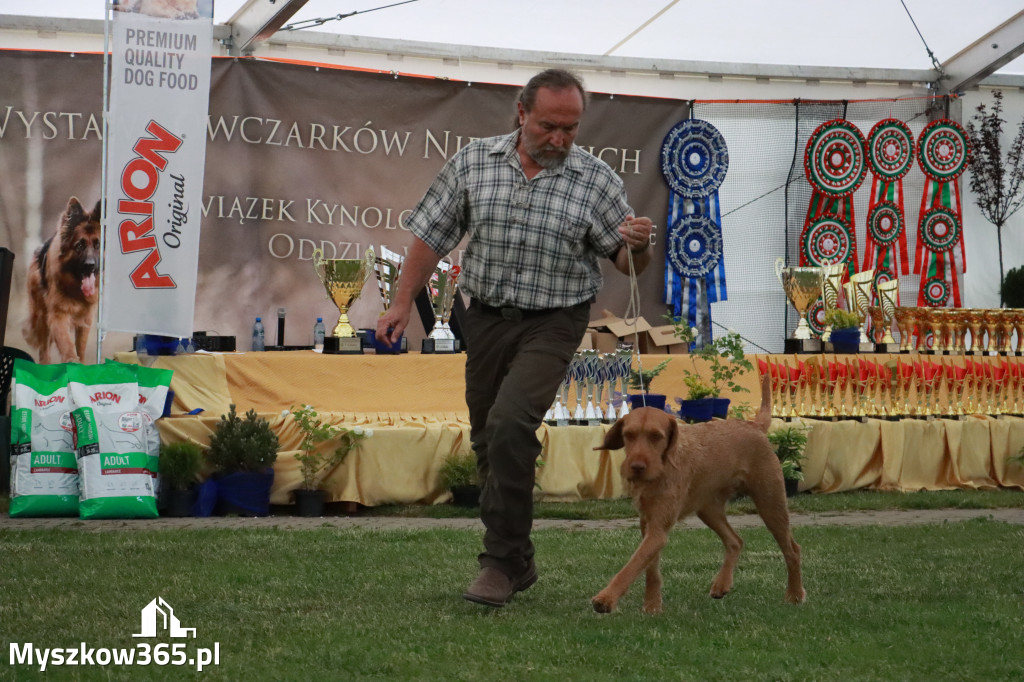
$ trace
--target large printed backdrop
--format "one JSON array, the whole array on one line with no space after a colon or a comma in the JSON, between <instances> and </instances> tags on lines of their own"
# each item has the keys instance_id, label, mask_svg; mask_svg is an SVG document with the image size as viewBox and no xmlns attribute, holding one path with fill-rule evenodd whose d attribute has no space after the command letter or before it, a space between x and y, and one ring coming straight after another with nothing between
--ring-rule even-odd
<instances>
[{"instance_id":1,"label":"large printed backdrop","mask_svg":"<svg viewBox=\"0 0 1024 682\"><path fill-rule=\"evenodd\" d=\"M443 163L469 139L505 133L513 129L515 87L246 60L217 59L213 61L203 206L189 206L186 229L202 229L194 329L238 336L240 349L248 349L252 321L259 314L268 322L268 343L276 343L277 310L286 308L286 345L309 344L316 316L333 323L338 315L314 272L310 253L320 245L329 257L360 257L369 245L404 252L412 240L402 223ZM5 343L37 353L21 333L27 316L26 275L34 250L53 233L71 195L90 208L100 198L102 141L102 55L0 51L0 214L0 241L16 254ZM577 141L619 171L637 214L651 216L663 237L668 192L658 171L658 150L667 131L686 114L685 103L675 100L593 94ZM653 264L641 278L642 311L653 322L661 315L661 265L664 260L664 239L659 239ZM622 315L628 298L627 280L607 265L605 288L596 306ZM350 313L354 326L372 327L382 308L374 281L370 281ZM103 355L131 347L128 335L109 334ZM424 333L414 321L410 335L415 346ZM86 359L96 357L92 341Z\"/></svg>"}]
</instances>

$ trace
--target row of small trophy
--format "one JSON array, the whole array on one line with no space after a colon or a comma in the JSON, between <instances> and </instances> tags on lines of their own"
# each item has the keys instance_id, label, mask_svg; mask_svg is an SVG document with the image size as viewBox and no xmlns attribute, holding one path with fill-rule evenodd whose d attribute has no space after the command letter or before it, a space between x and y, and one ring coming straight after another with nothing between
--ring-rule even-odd
<instances>
[{"instance_id":1,"label":"row of small trophy","mask_svg":"<svg viewBox=\"0 0 1024 682\"><path fill-rule=\"evenodd\" d=\"M895 322L900 335L900 352L930 352L938 354L979 354L1024 355L1024 309L973 309L951 308L900 307L895 310Z\"/></svg>"},{"instance_id":2,"label":"row of small trophy","mask_svg":"<svg viewBox=\"0 0 1024 682\"><path fill-rule=\"evenodd\" d=\"M325 339L325 353L362 354L362 341L349 321L348 312L361 293L372 272L376 274L380 296L385 312L389 309L398 284L403 256L382 246L382 256L377 256L372 247L367 250L363 259L325 259L321 248L314 249L312 256L314 269L330 298L339 309L340 315L331 336ZM434 327L423 341L422 353L458 353L456 338L448 323L454 306L460 267L443 260L438 263L426 287L435 319Z\"/></svg>"},{"instance_id":3,"label":"row of small trophy","mask_svg":"<svg viewBox=\"0 0 1024 682\"><path fill-rule=\"evenodd\" d=\"M632 361L632 351L628 348L620 348L611 353L601 353L596 350L586 350L577 352L572 359L554 402L545 415L544 422L555 426L577 425L598 425L604 422L613 422L629 413L629 406L626 398ZM571 397L569 389L574 389Z\"/></svg>"},{"instance_id":4,"label":"row of small trophy","mask_svg":"<svg viewBox=\"0 0 1024 682\"><path fill-rule=\"evenodd\" d=\"M966 357L962 366L951 359L935 362L920 356L915 359L900 357L885 361L855 357L831 361L820 355L803 360L796 354L792 359L759 359L760 371L771 376L773 416L784 418L803 416L821 418L923 418L941 416L953 417L969 414L1022 414L1024 410L1024 358L985 358L976 360Z\"/></svg>"},{"instance_id":5,"label":"row of small trophy","mask_svg":"<svg viewBox=\"0 0 1024 682\"><path fill-rule=\"evenodd\" d=\"M850 275L849 281L842 283L848 266L842 263L813 267L784 266L784 259L778 258L775 267L777 276L789 301L798 313L799 321L793 336L785 341L786 353L812 353L828 350L823 344L830 342L831 327L826 325L820 339L814 338L806 317L811 307L820 297L823 317L838 307L841 293L847 310L856 314L860 320L860 349L868 351L895 352L900 348L890 332L899 302L898 278L877 282L874 270L866 270ZM873 335L869 337L869 322L873 325ZM872 305L876 299L879 305Z\"/></svg>"}]
</instances>

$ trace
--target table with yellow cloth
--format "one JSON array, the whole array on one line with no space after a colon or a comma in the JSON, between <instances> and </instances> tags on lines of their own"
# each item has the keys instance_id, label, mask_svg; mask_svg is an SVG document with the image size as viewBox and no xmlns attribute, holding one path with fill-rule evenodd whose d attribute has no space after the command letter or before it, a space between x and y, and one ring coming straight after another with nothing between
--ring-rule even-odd
<instances>
[{"instance_id":1,"label":"table with yellow cloth","mask_svg":"<svg viewBox=\"0 0 1024 682\"><path fill-rule=\"evenodd\" d=\"M324 355L309 351L272 352L144 357L142 363L174 370L172 416L158 421L163 443L188 439L206 445L221 414L233 403L240 414L252 408L269 421L281 444L270 502L286 505L301 481L296 454L301 435L290 416L281 413L295 405L310 404L333 423L370 429L374 432L323 480L330 499L371 506L390 503L436 503L449 499L437 476L442 462L451 453L470 450L468 414L464 397L464 354ZM832 492L862 488L908 490L1008 486L1024 488L1024 466L1007 460L1024 446L1024 419L971 417L964 420L838 421L801 420L810 427L801 491ZM626 494L619 472L623 451L595 451L609 425L555 427L544 424L538 433L542 446L537 495L540 500L608 499ZM686 392L681 378L694 367L689 356L643 355L643 367L650 368L667 358L673 359L652 384L652 390L667 394L670 401ZM739 381L749 392L724 395L755 408L760 398L755 371ZM116 360L133 363L140 361L134 353L118 353ZM198 408L204 411L195 417L183 414Z\"/></svg>"}]
</instances>

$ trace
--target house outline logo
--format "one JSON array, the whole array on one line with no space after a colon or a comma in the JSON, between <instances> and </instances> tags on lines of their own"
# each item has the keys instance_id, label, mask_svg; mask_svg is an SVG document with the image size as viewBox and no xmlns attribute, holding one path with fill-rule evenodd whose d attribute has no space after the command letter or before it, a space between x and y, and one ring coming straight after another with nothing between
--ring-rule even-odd
<instances>
[{"instance_id":1,"label":"house outline logo","mask_svg":"<svg viewBox=\"0 0 1024 682\"><path fill-rule=\"evenodd\" d=\"M145 637L157 637L158 621L162 621L162 629L168 631L171 638L181 638L196 637L196 628L182 628L179 620L174 614L173 609L163 598L158 596L146 605L141 611L141 633L131 635L136 638Z\"/></svg>"}]
</instances>

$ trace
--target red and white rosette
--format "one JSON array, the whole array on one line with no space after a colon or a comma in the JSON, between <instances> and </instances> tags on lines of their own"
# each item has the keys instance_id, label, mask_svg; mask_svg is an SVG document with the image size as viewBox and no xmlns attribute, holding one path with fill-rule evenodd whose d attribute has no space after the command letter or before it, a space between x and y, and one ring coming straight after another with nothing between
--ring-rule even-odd
<instances>
[{"instance_id":1,"label":"red and white rosette","mask_svg":"<svg viewBox=\"0 0 1024 682\"><path fill-rule=\"evenodd\" d=\"M910 269L905 226L905 213L902 181L913 165L915 148L913 134L905 123L897 119L889 118L875 124L867 137L866 146L868 164L872 172L872 185L869 201L863 270L873 269L877 274L885 273L887 279L895 279L900 274L910 274Z\"/></svg>"},{"instance_id":2,"label":"red and white rosette","mask_svg":"<svg viewBox=\"0 0 1024 682\"><path fill-rule=\"evenodd\" d=\"M922 197L918 227L918 242L915 255L914 274L920 274L918 306L943 307L951 302L953 307L961 307L959 273L965 272L962 211L958 178L965 171L970 155L970 145L966 133L960 125L948 118L931 122L922 132L917 145L918 162L927 179Z\"/></svg>"},{"instance_id":3,"label":"red and white rosette","mask_svg":"<svg viewBox=\"0 0 1024 682\"><path fill-rule=\"evenodd\" d=\"M853 194L863 182L867 169L864 137L855 124L843 119L833 119L818 126L808 140L805 150L804 163L805 173L812 187L812 195L801 236L801 266L811 266L828 263L846 263L851 274L855 271L857 262L854 226Z\"/></svg>"}]
</instances>

